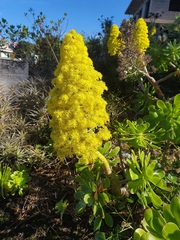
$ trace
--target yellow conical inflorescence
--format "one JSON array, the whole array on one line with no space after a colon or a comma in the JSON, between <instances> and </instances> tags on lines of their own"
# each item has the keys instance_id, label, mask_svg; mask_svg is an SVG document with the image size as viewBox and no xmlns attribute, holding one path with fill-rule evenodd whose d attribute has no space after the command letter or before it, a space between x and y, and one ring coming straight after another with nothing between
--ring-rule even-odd
<instances>
[{"instance_id":1,"label":"yellow conical inflorescence","mask_svg":"<svg viewBox=\"0 0 180 240\"><path fill-rule=\"evenodd\" d=\"M139 18L136 23L135 26L135 30L133 34L133 40L134 40L138 50L143 53L143 52L147 51L146 50L149 46L150 42L148 36L148 28L146 23L143 18Z\"/></svg>"},{"instance_id":2,"label":"yellow conical inflorescence","mask_svg":"<svg viewBox=\"0 0 180 240\"><path fill-rule=\"evenodd\" d=\"M83 37L74 30L72 30L65 36L60 49L60 61L55 72L55 77L52 82L55 87L49 92L48 111L52 118L50 122L52 129L51 137L54 143L54 147L61 161L66 157L71 157L75 155L79 157L81 163L86 164L94 162L97 157L97 153L98 147L102 145L102 140L108 140L111 135L106 125L109 121L109 117L106 111L106 102L102 97L103 92L108 89L102 79L102 75L94 69L92 61L88 56L88 52L86 46L85 46Z\"/></svg>"}]
</instances>

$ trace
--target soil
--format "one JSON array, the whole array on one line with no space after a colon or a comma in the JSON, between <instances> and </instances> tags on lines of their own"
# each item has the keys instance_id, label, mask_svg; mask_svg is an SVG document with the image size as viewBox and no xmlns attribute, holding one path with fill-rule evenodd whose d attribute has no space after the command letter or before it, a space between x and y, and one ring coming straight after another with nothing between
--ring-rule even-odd
<instances>
[{"instance_id":1,"label":"soil","mask_svg":"<svg viewBox=\"0 0 180 240\"><path fill-rule=\"evenodd\" d=\"M90 212L86 211L83 214L79 215L75 212L75 207L77 203L74 198L75 186L75 172L73 168L70 164L63 164L55 160L45 166L32 169L30 174L31 178L28 189L25 192L23 196L10 196L5 199L0 198L0 240L25 240L46 239L77 240L95 239L92 224L89 223ZM131 226L127 228L125 220L130 213L123 210L121 215L121 219L117 217L117 223L120 224L122 229L124 224L124 236L115 239L132 239L133 227ZM62 220L60 218L60 214L57 214L55 208L55 204L63 198L67 200L69 204L67 209L64 214ZM139 223L142 218L142 212L137 214L137 210L135 210L134 217L135 222ZM106 226L105 225L103 231L107 233L113 230Z\"/></svg>"}]
</instances>

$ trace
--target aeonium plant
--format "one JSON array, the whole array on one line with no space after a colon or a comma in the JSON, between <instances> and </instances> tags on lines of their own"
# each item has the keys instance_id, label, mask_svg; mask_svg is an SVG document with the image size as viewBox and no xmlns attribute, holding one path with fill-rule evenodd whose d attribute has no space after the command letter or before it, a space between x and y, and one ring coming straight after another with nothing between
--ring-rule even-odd
<instances>
[{"instance_id":1,"label":"aeonium plant","mask_svg":"<svg viewBox=\"0 0 180 240\"><path fill-rule=\"evenodd\" d=\"M149 203L152 203L154 207L159 208L160 208L163 203L163 202L158 194L156 193L155 189L158 188L164 191L171 191L166 185L166 183L164 179L162 179L166 176L164 171L160 169L156 169L158 162L155 160L151 161L151 157L150 153L146 156L144 151L138 151L138 156L136 155L134 151L132 151L132 157L131 159L127 159L127 163L128 167L126 174L129 181L128 184L129 189L132 194L136 194L138 197L140 202L143 206L145 208L147 207Z\"/></svg>"},{"instance_id":2,"label":"aeonium plant","mask_svg":"<svg viewBox=\"0 0 180 240\"><path fill-rule=\"evenodd\" d=\"M54 143L54 147L60 160L63 160L67 157L71 158L75 156L79 159L79 163L86 165L95 163L96 159L100 159L104 166L106 174L110 176L112 171L108 161L97 149L102 145L103 141L107 141L111 136L111 134L107 127L109 121L109 117L106 111L107 102L102 97L103 92L108 89L102 79L102 75L94 69L92 61L88 56L88 50L84 43L83 37L74 30L72 30L64 37L60 50L60 61L55 71L55 77L52 81L53 87L49 94L48 107L48 111L52 118L51 119L50 124L52 129L51 136Z\"/></svg>"},{"instance_id":3,"label":"aeonium plant","mask_svg":"<svg viewBox=\"0 0 180 240\"><path fill-rule=\"evenodd\" d=\"M106 111L106 102L101 95L107 88L102 80L102 75L94 69L92 61L88 56L88 52L84 42L83 37L74 30L71 30L64 38L60 51L60 61L55 72L55 77L52 82L54 86L49 95L50 97L48 101L48 110L52 118L50 124L52 128L51 136L54 142L54 146L60 159L63 160L67 157L72 157L76 154L80 158L80 162L85 164L92 163L98 156L97 150L99 146L101 146L103 140L108 140L111 136L111 135L106 125L110 119Z\"/></svg>"},{"instance_id":4,"label":"aeonium plant","mask_svg":"<svg viewBox=\"0 0 180 240\"><path fill-rule=\"evenodd\" d=\"M157 105L150 105L149 108L149 113L148 115L144 117L144 120L150 123L151 127L155 129L156 132L160 130L160 128L162 133L163 134L159 135L159 141L163 142L164 141L172 141L178 143L179 143L180 139L179 133L180 131L180 94L177 94L174 98L173 103L171 103L167 101L158 100L156 104Z\"/></svg>"}]
</instances>

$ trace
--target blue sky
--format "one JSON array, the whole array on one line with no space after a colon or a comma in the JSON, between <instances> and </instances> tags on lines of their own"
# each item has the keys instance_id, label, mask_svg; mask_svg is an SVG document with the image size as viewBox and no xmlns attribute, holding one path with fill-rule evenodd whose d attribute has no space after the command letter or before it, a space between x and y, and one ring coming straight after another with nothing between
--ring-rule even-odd
<instances>
[{"instance_id":1,"label":"blue sky","mask_svg":"<svg viewBox=\"0 0 180 240\"><path fill-rule=\"evenodd\" d=\"M62 18L64 13L67 13L67 25L66 32L74 28L79 34L83 32L88 36L93 36L101 30L99 18L100 18L102 14L104 18L114 16L114 23L120 25L121 21L125 18L129 18L130 16L124 14L125 11L131 1L132 0L68 0L14 0L0 0L0 19L5 18L9 24L15 25L19 24L23 24L30 27L30 22L24 15L25 12L28 12L28 9L32 8L37 16L41 11L46 16L47 24L50 19L56 21Z\"/></svg>"}]
</instances>

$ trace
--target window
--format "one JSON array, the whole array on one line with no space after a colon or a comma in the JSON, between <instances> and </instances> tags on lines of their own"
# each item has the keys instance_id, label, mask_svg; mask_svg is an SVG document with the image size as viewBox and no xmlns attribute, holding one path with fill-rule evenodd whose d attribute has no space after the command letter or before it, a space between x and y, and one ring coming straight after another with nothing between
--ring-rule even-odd
<instances>
[{"instance_id":1,"label":"window","mask_svg":"<svg viewBox=\"0 0 180 240\"><path fill-rule=\"evenodd\" d=\"M180 1L176 0L170 0L169 7L169 11L171 11L180 12Z\"/></svg>"},{"instance_id":2,"label":"window","mask_svg":"<svg viewBox=\"0 0 180 240\"><path fill-rule=\"evenodd\" d=\"M148 0L146 3L145 7L144 18L148 18L149 16L149 10L150 4L150 0Z\"/></svg>"}]
</instances>

